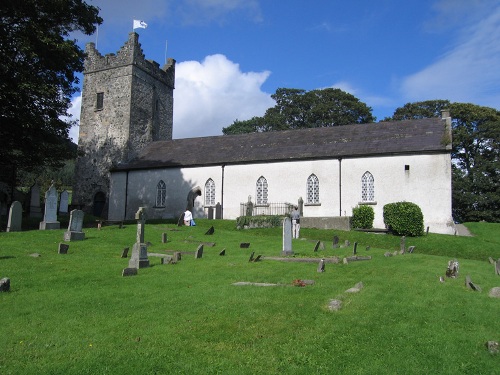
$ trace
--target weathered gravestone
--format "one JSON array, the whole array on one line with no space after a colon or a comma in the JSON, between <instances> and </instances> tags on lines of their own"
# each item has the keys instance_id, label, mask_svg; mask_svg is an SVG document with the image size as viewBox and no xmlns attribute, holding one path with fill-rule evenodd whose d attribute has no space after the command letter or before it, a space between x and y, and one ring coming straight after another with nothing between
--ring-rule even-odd
<instances>
[{"instance_id":1,"label":"weathered gravestone","mask_svg":"<svg viewBox=\"0 0 500 375\"><path fill-rule=\"evenodd\" d=\"M222 211L221 204L219 203L217 203L215 209L215 218L218 219L222 219Z\"/></svg>"},{"instance_id":2,"label":"weathered gravestone","mask_svg":"<svg viewBox=\"0 0 500 375\"><path fill-rule=\"evenodd\" d=\"M163 232L165 233L162 233L162 243L166 243L168 242L168 238L167 233Z\"/></svg>"},{"instance_id":3,"label":"weathered gravestone","mask_svg":"<svg viewBox=\"0 0 500 375\"><path fill-rule=\"evenodd\" d=\"M317 252L320 246L320 241L317 241L314 248L314 252Z\"/></svg>"},{"instance_id":4,"label":"weathered gravestone","mask_svg":"<svg viewBox=\"0 0 500 375\"><path fill-rule=\"evenodd\" d=\"M44 221L40 222L39 229L42 230L47 230L60 229L60 222L57 221L57 211L58 195L53 183L45 194L45 202Z\"/></svg>"},{"instance_id":5,"label":"weathered gravestone","mask_svg":"<svg viewBox=\"0 0 500 375\"><path fill-rule=\"evenodd\" d=\"M400 240L400 253L403 254L405 253L406 249L406 237L404 236L402 236Z\"/></svg>"},{"instance_id":6,"label":"weathered gravestone","mask_svg":"<svg viewBox=\"0 0 500 375\"><path fill-rule=\"evenodd\" d=\"M200 244L195 252L195 259L197 259L202 258L203 254L203 246L204 245Z\"/></svg>"},{"instance_id":7,"label":"weathered gravestone","mask_svg":"<svg viewBox=\"0 0 500 375\"><path fill-rule=\"evenodd\" d=\"M499 258L496 263L495 266L495 271L497 275L500 275L500 258Z\"/></svg>"},{"instance_id":8,"label":"weathered gravestone","mask_svg":"<svg viewBox=\"0 0 500 375\"><path fill-rule=\"evenodd\" d=\"M131 267L123 269L122 274L123 277L129 276L133 276L137 275L137 268L134 267L130 268Z\"/></svg>"},{"instance_id":9,"label":"weathered gravestone","mask_svg":"<svg viewBox=\"0 0 500 375\"><path fill-rule=\"evenodd\" d=\"M459 264L457 260L455 259L456 260L451 260L448 262L448 266L446 272L446 276L451 278L455 278L458 276L459 268Z\"/></svg>"},{"instance_id":10,"label":"weathered gravestone","mask_svg":"<svg viewBox=\"0 0 500 375\"><path fill-rule=\"evenodd\" d=\"M67 254L69 247L69 245L68 244L60 243L59 242L58 253L61 254Z\"/></svg>"},{"instance_id":11,"label":"weathered gravestone","mask_svg":"<svg viewBox=\"0 0 500 375\"><path fill-rule=\"evenodd\" d=\"M122 252L121 258L126 258L128 257L129 247L125 247Z\"/></svg>"},{"instance_id":12,"label":"weathered gravestone","mask_svg":"<svg viewBox=\"0 0 500 375\"><path fill-rule=\"evenodd\" d=\"M350 241L349 240L345 240L345 245L344 243L345 247L349 247L350 245Z\"/></svg>"},{"instance_id":13,"label":"weathered gravestone","mask_svg":"<svg viewBox=\"0 0 500 375\"><path fill-rule=\"evenodd\" d=\"M409 246L408 249L408 253L410 253L410 254L414 252L415 246Z\"/></svg>"},{"instance_id":14,"label":"weathered gravestone","mask_svg":"<svg viewBox=\"0 0 500 375\"><path fill-rule=\"evenodd\" d=\"M145 227L145 212L144 207L139 207L139 208L135 215L135 219L137 220L137 228L136 243L144 243Z\"/></svg>"},{"instance_id":15,"label":"weathered gravestone","mask_svg":"<svg viewBox=\"0 0 500 375\"><path fill-rule=\"evenodd\" d=\"M254 259L255 252L252 252L249 259L249 262L252 262Z\"/></svg>"},{"instance_id":16,"label":"weathered gravestone","mask_svg":"<svg viewBox=\"0 0 500 375\"><path fill-rule=\"evenodd\" d=\"M212 226L206 231L205 235L213 235L214 233L214 227Z\"/></svg>"},{"instance_id":17,"label":"weathered gravestone","mask_svg":"<svg viewBox=\"0 0 500 375\"><path fill-rule=\"evenodd\" d=\"M225 252L227 250L224 248L220 251L219 255L221 256L225 256Z\"/></svg>"},{"instance_id":18,"label":"weathered gravestone","mask_svg":"<svg viewBox=\"0 0 500 375\"><path fill-rule=\"evenodd\" d=\"M137 220L137 227L136 242L133 246L132 253L131 257L129 261L129 268L144 268L149 267L150 264L147 252L147 245L144 241L145 221L145 212L144 207L139 207L139 208L135 215L135 219Z\"/></svg>"},{"instance_id":19,"label":"weathered gravestone","mask_svg":"<svg viewBox=\"0 0 500 375\"><path fill-rule=\"evenodd\" d=\"M339 248L339 237L335 235L333 238L333 248L336 249L334 248Z\"/></svg>"},{"instance_id":20,"label":"weathered gravestone","mask_svg":"<svg viewBox=\"0 0 500 375\"><path fill-rule=\"evenodd\" d=\"M68 191L64 190L60 195L59 212L61 214L66 214L68 213L69 195Z\"/></svg>"},{"instance_id":21,"label":"weathered gravestone","mask_svg":"<svg viewBox=\"0 0 500 375\"><path fill-rule=\"evenodd\" d=\"M250 243L240 243L240 248L248 248L250 247Z\"/></svg>"},{"instance_id":22,"label":"weathered gravestone","mask_svg":"<svg viewBox=\"0 0 500 375\"><path fill-rule=\"evenodd\" d=\"M353 251L353 255L356 255L357 253L357 247L358 243L356 242L354 242Z\"/></svg>"},{"instance_id":23,"label":"weathered gravestone","mask_svg":"<svg viewBox=\"0 0 500 375\"><path fill-rule=\"evenodd\" d=\"M294 254L292 248L292 230L291 219L287 216L283 221L283 237L282 255L286 255L287 256L292 255Z\"/></svg>"},{"instance_id":24,"label":"weathered gravestone","mask_svg":"<svg viewBox=\"0 0 500 375\"><path fill-rule=\"evenodd\" d=\"M0 292L9 292L10 290L10 279L6 277L7 278L4 278L0 279Z\"/></svg>"},{"instance_id":25,"label":"weathered gravestone","mask_svg":"<svg viewBox=\"0 0 500 375\"><path fill-rule=\"evenodd\" d=\"M64 234L64 241L79 241L85 239L85 234L82 230L84 217L84 212L81 210L72 210L70 214L70 218L69 222L68 229Z\"/></svg>"},{"instance_id":26,"label":"weathered gravestone","mask_svg":"<svg viewBox=\"0 0 500 375\"><path fill-rule=\"evenodd\" d=\"M325 260L323 259L321 259L318 265L317 272L320 273L321 273L325 271Z\"/></svg>"},{"instance_id":27,"label":"weathered gravestone","mask_svg":"<svg viewBox=\"0 0 500 375\"><path fill-rule=\"evenodd\" d=\"M36 183L31 187L30 194L30 217L35 218L41 218L42 214L40 206L40 187Z\"/></svg>"},{"instance_id":28,"label":"weathered gravestone","mask_svg":"<svg viewBox=\"0 0 500 375\"><path fill-rule=\"evenodd\" d=\"M213 207L209 207L208 210L207 217L209 220L213 220L214 218L214 209Z\"/></svg>"},{"instance_id":29,"label":"weathered gravestone","mask_svg":"<svg viewBox=\"0 0 500 375\"><path fill-rule=\"evenodd\" d=\"M262 255L258 255L253 261L254 262L259 262L261 259Z\"/></svg>"},{"instance_id":30,"label":"weathered gravestone","mask_svg":"<svg viewBox=\"0 0 500 375\"><path fill-rule=\"evenodd\" d=\"M7 227L7 232L10 232L21 231L22 215L22 206L20 202L18 201L14 201L11 206L9 212Z\"/></svg>"},{"instance_id":31,"label":"weathered gravestone","mask_svg":"<svg viewBox=\"0 0 500 375\"><path fill-rule=\"evenodd\" d=\"M173 255L173 261L176 263L180 261L181 259L181 252L174 252Z\"/></svg>"}]
</instances>

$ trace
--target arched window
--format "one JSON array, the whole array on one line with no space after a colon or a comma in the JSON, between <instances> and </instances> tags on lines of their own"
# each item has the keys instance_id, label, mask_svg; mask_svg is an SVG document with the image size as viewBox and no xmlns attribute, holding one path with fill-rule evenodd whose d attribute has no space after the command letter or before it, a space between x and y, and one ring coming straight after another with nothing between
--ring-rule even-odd
<instances>
[{"instance_id":1,"label":"arched window","mask_svg":"<svg viewBox=\"0 0 500 375\"><path fill-rule=\"evenodd\" d=\"M215 194L215 185L214 181L210 178L211 179L208 179L205 185L205 206L215 206L215 199L216 201Z\"/></svg>"},{"instance_id":2,"label":"arched window","mask_svg":"<svg viewBox=\"0 0 500 375\"><path fill-rule=\"evenodd\" d=\"M319 203L319 180L315 174L312 174L308 177L307 182L307 203L312 204Z\"/></svg>"},{"instance_id":3,"label":"arched window","mask_svg":"<svg viewBox=\"0 0 500 375\"><path fill-rule=\"evenodd\" d=\"M263 205L268 203L268 184L266 179L262 176L257 180L256 187L256 204L259 205Z\"/></svg>"},{"instance_id":4,"label":"arched window","mask_svg":"<svg viewBox=\"0 0 500 375\"><path fill-rule=\"evenodd\" d=\"M372 174L368 171L366 171L363 175L361 180L362 184L362 201L365 202L371 202L375 201L374 194L374 178Z\"/></svg>"},{"instance_id":5,"label":"arched window","mask_svg":"<svg viewBox=\"0 0 500 375\"><path fill-rule=\"evenodd\" d=\"M156 207L165 207L166 203L166 185L163 180L160 180L157 185L156 203Z\"/></svg>"}]
</instances>

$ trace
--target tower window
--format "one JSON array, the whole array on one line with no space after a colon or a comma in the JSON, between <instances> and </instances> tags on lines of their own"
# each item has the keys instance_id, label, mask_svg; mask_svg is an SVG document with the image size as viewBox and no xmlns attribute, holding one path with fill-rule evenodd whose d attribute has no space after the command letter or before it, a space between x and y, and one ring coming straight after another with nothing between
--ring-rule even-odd
<instances>
[{"instance_id":1,"label":"tower window","mask_svg":"<svg viewBox=\"0 0 500 375\"><path fill-rule=\"evenodd\" d=\"M98 93L97 92L96 99L96 110L100 110L103 109L104 93L102 92Z\"/></svg>"}]
</instances>

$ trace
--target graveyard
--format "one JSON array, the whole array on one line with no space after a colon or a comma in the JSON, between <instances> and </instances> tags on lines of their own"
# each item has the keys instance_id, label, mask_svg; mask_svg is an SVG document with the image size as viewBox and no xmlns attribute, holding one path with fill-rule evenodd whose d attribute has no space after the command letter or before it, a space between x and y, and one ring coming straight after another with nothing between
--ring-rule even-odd
<instances>
[{"instance_id":1,"label":"graveyard","mask_svg":"<svg viewBox=\"0 0 500 375\"><path fill-rule=\"evenodd\" d=\"M191 374L350 374L497 373L500 365L498 318L500 314L500 298L490 295L500 284L498 269L500 257L500 224L467 223L473 237L431 234L403 239L392 235L302 228L300 239L284 240L282 228L236 229L236 221L197 219L195 227L177 226L174 221L147 221L139 214L136 221L98 226L94 218L82 220L76 213L76 221L65 218L59 229L0 232L0 278L10 278L10 290L0 293L2 311L0 373L5 374L119 374L130 373L153 374L168 373ZM458 266L452 278L446 275L449 262L456 260ZM131 268L137 271L129 275L123 270Z\"/></svg>"}]
</instances>

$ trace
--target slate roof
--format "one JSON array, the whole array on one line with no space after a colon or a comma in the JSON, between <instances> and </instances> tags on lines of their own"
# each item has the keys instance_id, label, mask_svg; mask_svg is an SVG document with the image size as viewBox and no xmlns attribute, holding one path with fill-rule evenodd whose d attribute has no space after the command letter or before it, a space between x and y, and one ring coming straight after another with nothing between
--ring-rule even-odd
<instances>
[{"instance_id":1,"label":"slate roof","mask_svg":"<svg viewBox=\"0 0 500 375\"><path fill-rule=\"evenodd\" d=\"M348 125L343 126L233 135L229 135L156 141L145 147L137 158L127 163L118 165L112 170L125 170L173 167L185 167L273 162L282 161L323 159L422 153L435 153L450 152L449 137L446 130L445 121L439 118Z\"/></svg>"}]
</instances>

